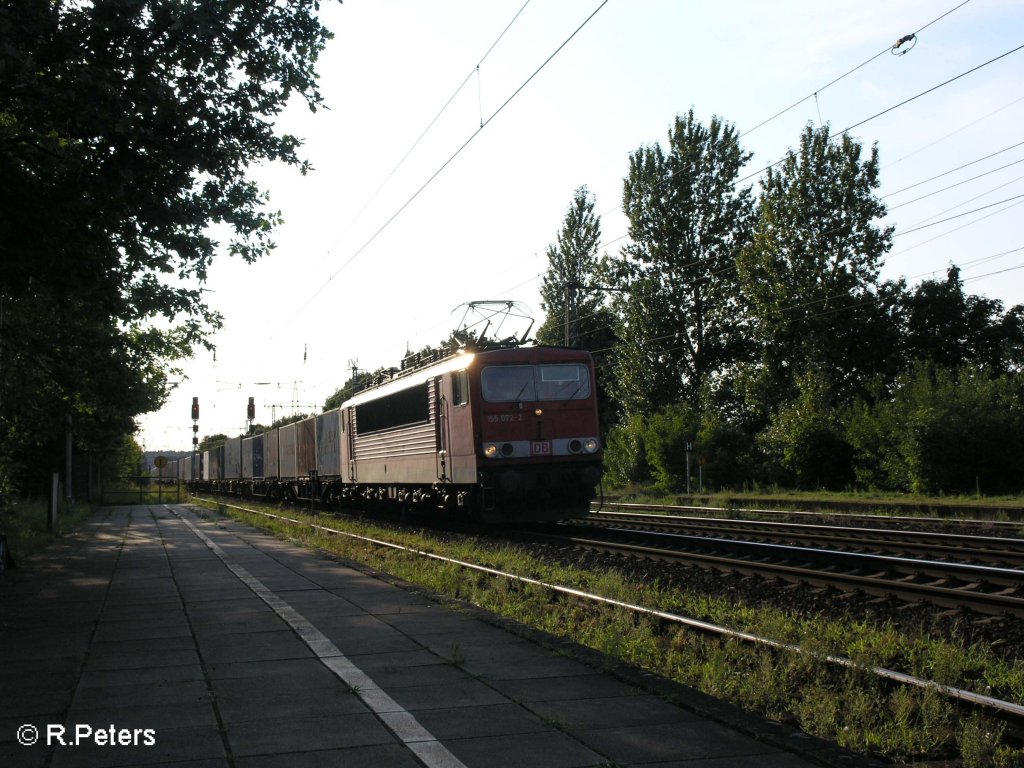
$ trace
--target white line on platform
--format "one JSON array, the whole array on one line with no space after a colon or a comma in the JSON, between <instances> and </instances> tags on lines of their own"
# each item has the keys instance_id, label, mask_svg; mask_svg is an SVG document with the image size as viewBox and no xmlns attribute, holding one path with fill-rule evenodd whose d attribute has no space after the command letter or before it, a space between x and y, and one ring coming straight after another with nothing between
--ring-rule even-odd
<instances>
[{"instance_id":1,"label":"white line on platform","mask_svg":"<svg viewBox=\"0 0 1024 768\"><path fill-rule=\"evenodd\" d=\"M396 702L337 648L331 640L281 598L240 565L233 562L221 548L191 522L169 506L164 506L179 519L244 583L296 632L323 664L335 674L428 768L465 768L467 767L423 727L414 716Z\"/></svg>"}]
</instances>

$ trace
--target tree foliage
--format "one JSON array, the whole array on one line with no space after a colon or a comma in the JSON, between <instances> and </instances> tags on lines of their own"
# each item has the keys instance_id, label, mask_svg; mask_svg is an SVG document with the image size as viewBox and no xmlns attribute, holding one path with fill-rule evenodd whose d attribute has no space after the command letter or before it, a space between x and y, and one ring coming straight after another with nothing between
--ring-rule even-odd
<instances>
[{"instance_id":1,"label":"tree foliage","mask_svg":"<svg viewBox=\"0 0 1024 768\"><path fill-rule=\"evenodd\" d=\"M605 473L612 482L619 485L627 485L640 482L650 477L650 467L647 457L645 439L647 426L645 415L637 413L627 417L608 431L605 443Z\"/></svg>"},{"instance_id":2,"label":"tree foliage","mask_svg":"<svg viewBox=\"0 0 1024 768\"><path fill-rule=\"evenodd\" d=\"M829 370L837 395L847 394L859 378L873 374L886 350L864 338L886 329L884 309L879 307L878 272L891 240L892 227L880 228L874 222L886 212L874 192L878 185L878 147L873 147L866 161L861 159L862 146L846 134L834 141L827 125L817 129L807 125L801 136L798 150L789 150L778 169L769 168L762 184L752 241L739 254L738 265L743 295L750 304L752 329L761 349L759 366L770 400L778 402L794 396L796 378L812 369Z\"/></svg>"},{"instance_id":3,"label":"tree foliage","mask_svg":"<svg viewBox=\"0 0 1024 768\"><path fill-rule=\"evenodd\" d=\"M541 344L582 348L596 352L595 364L602 433L606 433L612 408L609 396L610 384L614 376L608 351L615 345L614 316L606 301L606 288L598 254L601 232L600 219L594 214L595 200L584 185L575 191L572 201L567 209L555 244L549 245L547 252L548 266L541 287L541 304L546 319L536 333L536 341Z\"/></svg>"},{"instance_id":4,"label":"tree foliage","mask_svg":"<svg viewBox=\"0 0 1024 768\"><path fill-rule=\"evenodd\" d=\"M773 463L787 473L787 485L794 485L799 488L840 490L852 486L854 479L853 450L846 440L839 413L833 406L834 399L830 377L825 371L812 370L797 377L798 396L781 407L769 426L762 434L762 444Z\"/></svg>"},{"instance_id":5,"label":"tree foliage","mask_svg":"<svg viewBox=\"0 0 1024 768\"><path fill-rule=\"evenodd\" d=\"M624 260L607 263L608 272L622 290L614 302L619 315L615 394L627 409L654 410L681 399L697 408L704 390L725 367L743 354L745 339L734 258L748 237L753 202L750 188L736 188L738 174L750 156L741 149L735 127L714 116L706 127L691 112L677 117L669 132L667 149L657 144L640 148L631 155L623 189L623 210L629 220L630 244L623 249Z\"/></svg>"},{"instance_id":6,"label":"tree foliage","mask_svg":"<svg viewBox=\"0 0 1024 768\"><path fill-rule=\"evenodd\" d=\"M323 407L324 412L337 408L357 393L370 386L380 371L374 372L354 370L347 381L331 395L326 400Z\"/></svg>"},{"instance_id":7,"label":"tree foliage","mask_svg":"<svg viewBox=\"0 0 1024 768\"><path fill-rule=\"evenodd\" d=\"M847 433L856 454L862 480L875 486L915 492L1002 493L1020 491L1024 461L1024 380L1008 374L995 375L972 366L950 369L921 364L898 377L892 397L867 407L863 403L851 411Z\"/></svg>"},{"instance_id":8,"label":"tree foliage","mask_svg":"<svg viewBox=\"0 0 1024 768\"><path fill-rule=\"evenodd\" d=\"M543 344L589 348L604 344L609 337L608 314L603 309L604 300L603 287L598 284L598 247L601 237L600 219L594 214L595 200L583 185L576 190L566 213L555 244L549 245L547 251L548 267L543 279L540 295L542 308L546 316L545 323L537 330L536 339Z\"/></svg>"},{"instance_id":9,"label":"tree foliage","mask_svg":"<svg viewBox=\"0 0 1024 768\"><path fill-rule=\"evenodd\" d=\"M251 262L272 249L271 232L281 219L247 173L258 162L277 161L308 170L297 154L299 139L276 131L273 120L294 95L315 110L321 102L313 67L330 34L317 20L318 0L283 3L156 0L27 0L0 7L0 250L0 439L8 454L7 467L43 467L70 414L80 446L100 451L134 431L134 416L159 407L168 390L168 365L187 355L218 326L219 316L204 300L201 287L214 256L225 251ZM230 241L222 245L214 235L226 234Z\"/></svg>"},{"instance_id":10,"label":"tree foliage","mask_svg":"<svg viewBox=\"0 0 1024 768\"><path fill-rule=\"evenodd\" d=\"M959 268L951 266L945 281L925 280L902 297L901 315L903 320L899 349L903 359L909 363L925 361L944 368L957 368L969 364L982 366L996 373L1021 370L1024 359L1024 306L1018 305L1004 313L1002 303L997 300L965 294Z\"/></svg>"},{"instance_id":11,"label":"tree foliage","mask_svg":"<svg viewBox=\"0 0 1024 768\"><path fill-rule=\"evenodd\" d=\"M828 126L804 129L796 147L766 173L751 218L748 191L730 192L744 157L730 128L716 119L707 130L688 114L673 125L668 149L643 147L631 156L623 197L632 241L619 259L605 258L600 268L626 291L611 302L618 336L610 385L618 411L605 443L607 476L620 485L649 479L665 490L686 487L685 443L692 441L707 486L736 488L752 484L839 489L853 486L919 492L1024 491L1024 378L1024 304L1005 310L1001 302L965 293L958 267L950 267L945 280L926 280L909 288L904 280L881 281L878 273L894 232L878 223L886 210L877 196L879 159L877 146L864 156L861 145L847 135L831 136Z\"/></svg>"},{"instance_id":12,"label":"tree foliage","mask_svg":"<svg viewBox=\"0 0 1024 768\"><path fill-rule=\"evenodd\" d=\"M692 455L688 457L687 445L692 444L700 428L700 415L694 408L684 402L667 406L648 419L644 441L647 456L656 485L667 491L686 490L688 461L693 459Z\"/></svg>"}]
</instances>

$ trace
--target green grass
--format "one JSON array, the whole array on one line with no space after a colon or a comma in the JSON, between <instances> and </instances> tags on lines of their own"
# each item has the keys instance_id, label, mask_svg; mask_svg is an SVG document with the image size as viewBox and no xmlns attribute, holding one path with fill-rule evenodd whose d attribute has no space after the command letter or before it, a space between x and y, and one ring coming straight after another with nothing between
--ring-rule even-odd
<instances>
[{"instance_id":1,"label":"green grass","mask_svg":"<svg viewBox=\"0 0 1024 768\"><path fill-rule=\"evenodd\" d=\"M96 506L85 502L76 502L70 512L63 509L59 511L56 532L48 531L49 504L46 500L10 500L5 510L0 511L0 530L6 533L11 554L18 561L39 551L52 541L55 537L69 533L96 510Z\"/></svg>"},{"instance_id":2,"label":"green grass","mask_svg":"<svg viewBox=\"0 0 1024 768\"><path fill-rule=\"evenodd\" d=\"M232 516L292 539L367 565L442 594L467 601L546 632L568 638L612 656L851 749L896 760L935 759L957 755L965 766L1009 766L1024 763L1024 752L1006 744L1003 728L986 717L965 715L935 690L895 687L862 670L836 668L822 661L825 655L843 656L867 666L880 666L1017 702L1024 702L1024 661L1004 661L986 648L923 635L907 636L886 624L806 618L777 609L758 609L734 603L731 597L699 593L636 580L621 572L564 566L542 560L518 546L487 540L388 530L368 522L330 519L327 525L548 582L574 587L626 602L696 618L800 647L804 652L787 652L709 636L627 611L559 597L545 588L488 575L351 538L318 532L255 515L232 511ZM290 510L287 515L307 522L315 519Z\"/></svg>"}]
</instances>

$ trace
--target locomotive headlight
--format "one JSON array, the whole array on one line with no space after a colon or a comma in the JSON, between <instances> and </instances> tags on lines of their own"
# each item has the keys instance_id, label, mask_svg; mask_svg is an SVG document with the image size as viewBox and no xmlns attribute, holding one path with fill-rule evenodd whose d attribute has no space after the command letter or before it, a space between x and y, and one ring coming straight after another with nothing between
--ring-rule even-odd
<instances>
[{"instance_id":1,"label":"locomotive headlight","mask_svg":"<svg viewBox=\"0 0 1024 768\"><path fill-rule=\"evenodd\" d=\"M536 408L534 414L535 412L535 416L539 416L538 417L543 415L543 409L541 408Z\"/></svg>"},{"instance_id":2,"label":"locomotive headlight","mask_svg":"<svg viewBox=\"0 0 1024 768\"><path fill-rule=\"evenodd\" d=\"M594 438L589 438L584 441L584 450L589 453L595 453L598 449L598 441Z\"/></svg>"},{"instance_id":3,"label":"locomotive headlight","mask_svg":"<svg viewBox=\"0 0 1024 768\"><path fill-rule=\"evenodd\" d=\"M493 458L497 455L498 449L496 444L492 443L487 443L484 448L484 453L485 457L489 458Z\"/></svg>"}]
</instances>

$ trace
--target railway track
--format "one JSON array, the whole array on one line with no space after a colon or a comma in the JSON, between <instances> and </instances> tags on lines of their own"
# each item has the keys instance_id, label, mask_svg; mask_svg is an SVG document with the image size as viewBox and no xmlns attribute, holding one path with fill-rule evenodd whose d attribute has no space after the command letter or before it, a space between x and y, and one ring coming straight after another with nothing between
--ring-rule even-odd
<instances>
[{"instance_id":1,"label":"railway track","mask_svg":"<svg viewBox=\"0 0 1024 768\"><path fill-rule=\"evenodd\" d=\"M830 525L826 524L651 514L636 512L599 512L575 521L578 525L619 528L714 537L726 536L744 541L759 541L813 547L826 547L842 551L947 560L964 563L1010 567L1024 567L1024 539L1011 537L929 531L902 528Z\"/></svg>"},{"instance_id":2,"label":"railway track","mask_svg":"<svg viewBox=\"0 0 1024 768\"><path fill-rule=\"evenodd\" d=\"M738 506L720 507L692 505L670 505L615 502L592 503L592 512L608 511L623 513L647 513L665 515L693 515L706 517L721 516L746 516L753 519L818 520L846 520L867 522L874 526L893 527L903 525L917 526L930 525L946 530L981 529L1018 533L1024 530L1024 519L1002 520L989 517L962 517L915 515L904 515L857 512L831 509L814 511L786 509L747 508ZM1024 515L1024 510L1002 510L1006 514ZM982 512L992 513L991 509L982 508Z\"/></svg>"},{"instance_id":3,"label":"railway track","mask_svg":"<svg viewBox=\"0 0 1024 768\"><path fill-rule=\"evenodd\" d=\"M1024 541L1016 539L784 523L612 514L595 515L560 527L555 531L535 534L543 540L639 558L653 559L865 593L915 603L925 602L945 608L1024 617L1024 569L1019 567L1024 550Z\"/></svg>"}]
</instances>

